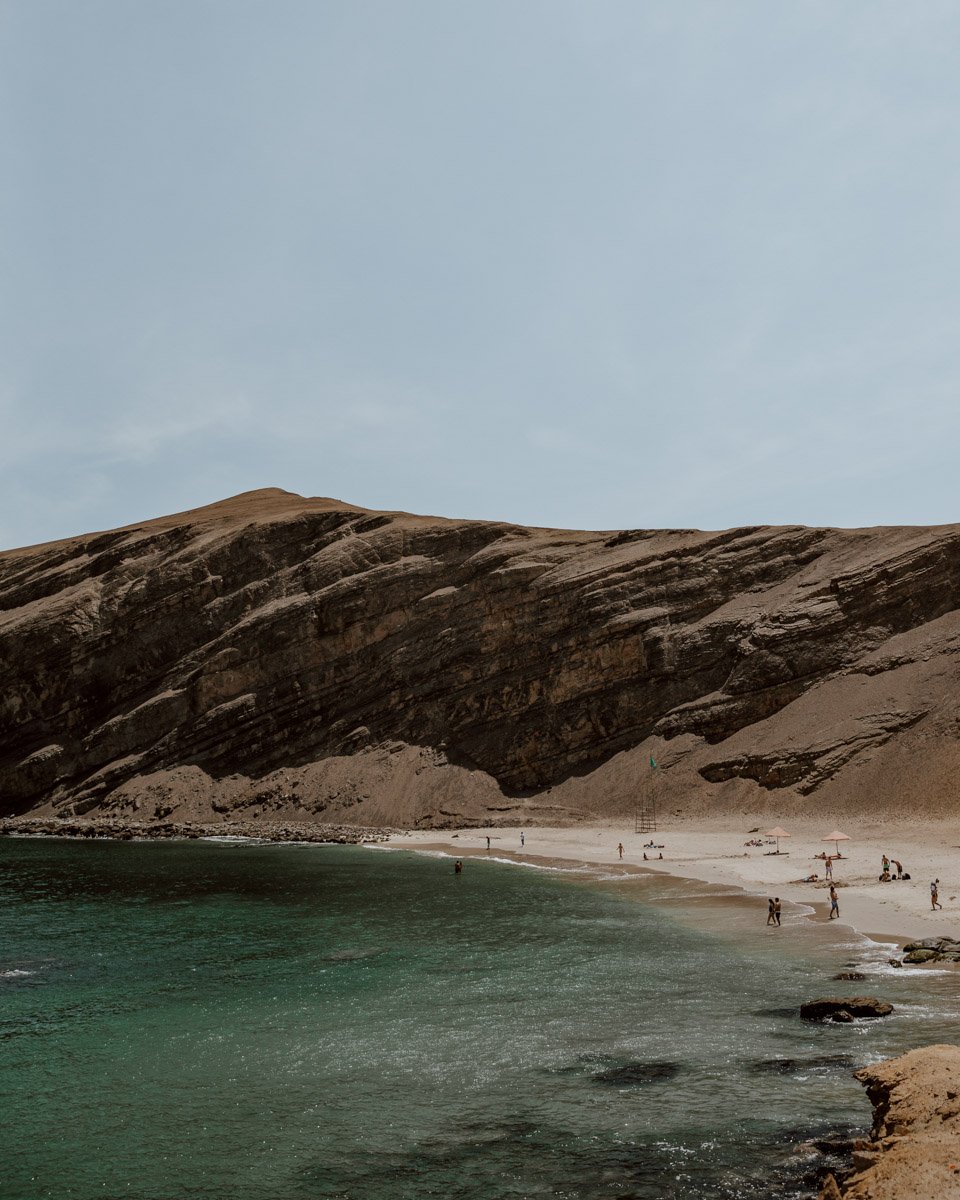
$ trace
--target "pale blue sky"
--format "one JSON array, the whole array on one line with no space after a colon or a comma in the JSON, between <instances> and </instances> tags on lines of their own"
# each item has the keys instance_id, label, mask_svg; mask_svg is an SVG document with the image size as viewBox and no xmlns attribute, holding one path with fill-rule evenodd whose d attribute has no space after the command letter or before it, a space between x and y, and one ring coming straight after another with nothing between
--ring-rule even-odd
<instances>
[{"instance_id":1,"label":"pale blue sky","mask_svg":"<svg viewBox=\"0 0 960 1200\"><path fill-rule=\"evenodd\" d=\"M960 436L960 7L956 3L639 0L0 0L0 545L10 546L138 520L268 485L385 508L573 527L700 526L792 522L852 525L960 521L956 458Z\"/></svg>"}]
</instances>

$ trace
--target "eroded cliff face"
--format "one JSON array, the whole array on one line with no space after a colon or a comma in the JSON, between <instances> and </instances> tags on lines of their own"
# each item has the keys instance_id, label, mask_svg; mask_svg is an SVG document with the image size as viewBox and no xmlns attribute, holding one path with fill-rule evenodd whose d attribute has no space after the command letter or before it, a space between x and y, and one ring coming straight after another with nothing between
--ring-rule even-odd
<instances>
[{"instance_id":1,"label":"eroded cliff face","mask_svg":"<svg viewBox=\"0 0 960 1200\"><path fill-rule=\"evenodd\" d=\"M466 820L565 819L630 811L638 788L654 786L668 808L713 805L790 809L953 807L960 726L960 527L847 530L759 527L722 531L569 532L388 513L268 489L155 522L0 554L0 812L275 812L280 809L366 823L453 824ZM649 753L661 764L651 779Z\"/></svg>"},{"instance_id":2,"label":"eroded cliff face","mask_svg":"<svg viewBox=\"0 0 960 1200\"><path fill-rule=\"evenodd\" d=\"M820 1193L820 1200L939 1200L958 1200L960 1191L960 1047L947 1043L918 1048L898 1057L858 1070L855 1075L864 1085L875 1111L871 1137L853 1152L853 1172L840 1183L829 1175Z\"/></svg>"}]
</instances>

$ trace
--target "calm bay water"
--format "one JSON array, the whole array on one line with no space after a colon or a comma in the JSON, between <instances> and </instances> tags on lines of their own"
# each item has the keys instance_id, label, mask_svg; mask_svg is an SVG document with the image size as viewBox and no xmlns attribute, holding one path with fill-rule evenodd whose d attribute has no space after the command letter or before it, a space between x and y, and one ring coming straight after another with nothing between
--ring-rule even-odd
<instances>
[{"instance_id":1,"label":"calm bay water","mask_svg":"<svg viewBox=\"0 0 960 1200\"><path fill-rule=\"evenodd\" d=\"M870 1110L851 1068L928 1041L957 1040L956 976L947 972L891 971L884 948L793 914L781 931L766 930L762 913L699 885L661 879L582 879L471 859L457 879L447 858L353 848L204 843L150 844L9 839L0 841L0 1095L6 1141L0 1196L28 1200L38 1197L246 1200L535 1197L602 1198L786 1197L811 1194L801 1139L868 1125ZM893 1019L850 1027L808 1026L787 1011L809 997L839 992L879 994L898 1005ZM869 964L867 984L828 983L830 975L852 961Z\"/></svg>"}]
</instances>

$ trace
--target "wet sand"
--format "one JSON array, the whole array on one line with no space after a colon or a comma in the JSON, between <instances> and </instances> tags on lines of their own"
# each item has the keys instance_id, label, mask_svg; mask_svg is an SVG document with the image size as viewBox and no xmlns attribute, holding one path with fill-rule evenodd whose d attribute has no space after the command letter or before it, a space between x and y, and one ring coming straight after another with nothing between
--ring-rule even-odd
<instances>
[{"instance_id":1,"label":"wet sand","mask_svg":"<svg viewBox=\"0 0 960 1200\"><path fill-rule=\"evenodd\" d=\"M777 895L786 903L814 907L813 921L828 920L829 902L824 862L814 856L836 848L821 839L836 826L829 821L790 823L791 838L780 842L784 853L774 854L775 845L746 846L754 828L767 829L771 822L745 817L717 818L688 825L666 825L656 835L638 834L616 823L559 828L527 828L522 848L519 829L481 829L415 831L390 837L388 845L466 855L487 855L486 838L490 835L490 857L534 864L611 868L614 873L652 872L728 886L757 899L758 912L765 912L767 896ZM874 937L902 942L939 934L960 937L960 823L863 824L839 822L852 841L840 843L844 857L832 863L840 904L840 923ZM882 854L900 860L912 879L879 883ZM930 881L939 877L942 910L930 910ZM652 840L664 848L647 850L648 860L643 859L644 843ZM813 872L820 876L817 884L802 881ZM625 848L622 860L617 854L620 841Z\"/></svg>"}]
</instances>

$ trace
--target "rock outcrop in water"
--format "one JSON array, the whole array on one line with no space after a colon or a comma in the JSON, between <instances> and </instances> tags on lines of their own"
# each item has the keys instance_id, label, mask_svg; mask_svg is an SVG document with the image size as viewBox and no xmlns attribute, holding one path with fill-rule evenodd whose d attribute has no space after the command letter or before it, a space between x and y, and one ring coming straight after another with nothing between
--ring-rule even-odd
<instances>
[{"instance_id":1,"label":"rock outcrop in water","mask_svg":"<svg viewBox=\"0 0 960 1200\"><path fill-rule=\"evenodd\" d=\"M904 961L910 964L943 961L960 963L960 940L945 936L935 936L908 943L904 948L905 954Z\"/></svg>"},{"instance_id":2,"label":"rock outcrop in water","mask_svg":"<svg viewBox=\"0 0 960 1200\"><path fill-rule=\"evenodd\" d=\"M854 1172L840 1183L829 1175L820 1193L821 1200L939 1200L960 1199L960 1046L942 1044L916 1049L904 1055L857 1071L855 1076L865 1085L875 1113L871 1139L853 1152Z\"/></svg>"},{"instance_id":3,"label":"rock outcrop in water","mask_svg":"<svg viewBox=\"0 0 960 1200\"><path fill-rule=\"evenodd\" d=\"M873 997L857 997L842 997L822 998L800 1004L800 1015L802 1019L812 1021L835 1021L848 1022L855 1019L876 1019L893 1013L893 1006L887 1002L881 1001Z\"/></svg>"},{"instance_id":4,"label":"rock outcrop in water","mask_svg":"<svg viewBox=\"0 0 960 1200\"><path fill-rule=\"evenodd\" d=\"M470 822L560 821L630 811L639 787L657 790L662 805L821 810L954 807L960 728L960 527L840 530L761 526L722 531L569 532L379 512L268 489L176 516L0 555L0 815L35 811L185 819L278 816L375 824L448 826Z\"/></svg>"}]
</instances>

